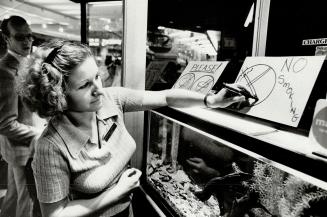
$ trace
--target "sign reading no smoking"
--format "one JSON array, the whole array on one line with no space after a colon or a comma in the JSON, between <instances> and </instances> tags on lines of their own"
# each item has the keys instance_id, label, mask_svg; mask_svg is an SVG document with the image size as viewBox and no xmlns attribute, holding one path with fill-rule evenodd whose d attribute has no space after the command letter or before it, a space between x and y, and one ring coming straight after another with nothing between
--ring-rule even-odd
<instances>
[{"instance_id":1,"label":"sign reading no smoking","mask_svg":"<svg viewBox=\"0 0 327 217\"><path fill-rule=\"evenodd\" d=\"M309 137L315 141L323 147L327 149L327 101L320 99L322 100L318 100L316 106L312 123Z\"/></svg>"}]
</instances>

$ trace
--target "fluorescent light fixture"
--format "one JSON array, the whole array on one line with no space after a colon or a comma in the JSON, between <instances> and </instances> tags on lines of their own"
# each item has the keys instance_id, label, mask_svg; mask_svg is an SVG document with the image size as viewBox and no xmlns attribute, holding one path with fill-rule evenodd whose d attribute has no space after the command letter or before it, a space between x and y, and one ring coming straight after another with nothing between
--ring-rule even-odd
<instances>
[{"instance_id":1,"label":"fluorescent light fixture","mask_svg":"<svg viewBox=\"0 0 327 217\"><path fill-rule=\"evenodd\" d=\"M105 25L104 28L106 31L109 31L110 29L109 25Z\"/></svg>"},{"instance_id":2,"label":"fluorescent light fixture","mask_svg":"<svg viewBox=\"0 0 327 217\"><path fill-rule=\"evenodd\" d=\"M253 22L254 8L254 3L253 3L250 10L248 15L244 24L244 27L248 27L249 24Z\"/></svg>"},{"instance_id":3,"label":"fluorescent light fixture","mask_svg":"<svg viewBox=\"0 0 327 217\"><path fill-rule=\"evenodd\" d=\"M69 24L70 23L64 22L59 22L60 25L68 26Z\"/></svg>"},{"instance_id":4,"label":"fluorescent light fixture","mask_svg":"<svg viewBox=\"0 0 327 217\"><path fill-rule=\"evenodd\" d=\"M221 32L219 31L211 30L207 30L206 32L209 39L213 47L217 52L218 50L218 44L221 39Z\"/></svg>"},{"instance_id":5,"label":"fluorescent light fixture","mask_svg":"<svg viewBox=\"0 0 327 217\"><path fill-rule=\"evenodd\" d=\"M93 6L96 7L111 6L122 6L122 1L112 1L108 2L89 2L88 4Z\"/></svg>"},{"instance_id":6,"label":"fluorescent light fixture","mask_svg":"<svg viewBox=\"0 0 327 217\"><path fill-rule=\"evenodd\" d=\"M113 21L109 18L105 18L101 17L100 19L99 17L99 20L104 21L110 23Z\"/></svg>"},{"instance_id":7,"label":"fluorescent light fixture","mask_svg":"<svg viewBox=\"0 0 327 217\"><path fill-rule=\"evenodd\" d=\"M27 15L33 17L40 17L40 16L30 13L26 12L23 12Z\"/></svg>"},{"instance_id":8,"label":"fluorescent light fixture","mask_svg":"<svg viewBox=\"0 0 327 217\"><path fill-rule=\"evenodd\" d=\"M52 18L42 17L43 19L49 21L53 21L53 19Z\"/></svg>"},{"instance_id":9,"label":"fluorescent light fixture","mask_svg":"<svg viewBox=\"0 0 327 217\"><path fill-rule=\"evenodd\" d=\"M178 31L176 31L172 33L169 34L170 37L174 38L178 38L182 39L180 38L190 37L190 34L191 32L187 30L184 31L182 30Z\"/></svg>"}]
</instances>

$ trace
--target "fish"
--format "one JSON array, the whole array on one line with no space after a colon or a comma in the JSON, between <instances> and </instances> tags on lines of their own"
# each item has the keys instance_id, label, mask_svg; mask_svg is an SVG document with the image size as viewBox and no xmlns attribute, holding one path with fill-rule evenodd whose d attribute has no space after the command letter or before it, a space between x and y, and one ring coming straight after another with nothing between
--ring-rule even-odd
<instances>
[{"instance_id":1,"label":"fish","mask_svg":"<svg viewBox=\"0 0 327 217\"><path fill-rule=\"evenodd\" d=\"M240 171L236 172L234 172L223 176L215 177L209 180L208 182L203 189L204 190L194 192L194 193L197 197L199 200L204 201L208 200L211 196L211 195L215 193L219 195L219 192L223 192L226 188L227 186L236 185L240 185L242 181L246 181L252 178L252 174L247 173Z\"/></svg>"},{"instance_id":2,"label":"fish","mask_svg":"<svg viewBox=\"0 0 327 217\"><path fill-rule=\"evenodd\" d=\"M259 195L257 192L251 191L239 199L234 200L232 207L228 215L228 217L242 217L246 215L244 214L250 214L252 208L260 208L266 212L268 214L273 217L277 217L276 216L269 212L269 211L265 206L261 204L259 199Z\"/></svg>"}]
</instances>

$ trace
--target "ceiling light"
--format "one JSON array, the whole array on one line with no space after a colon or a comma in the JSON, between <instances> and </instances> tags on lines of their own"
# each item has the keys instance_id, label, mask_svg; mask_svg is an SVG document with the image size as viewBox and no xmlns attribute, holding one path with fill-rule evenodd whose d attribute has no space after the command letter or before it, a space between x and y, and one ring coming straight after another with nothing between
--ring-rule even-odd
<instances>
[{"instance_id":1,"label":"ceiling light","mask_svg":"<svg viewBox=\"0 0 327 217\"><path fill-rule=\"evenodd\" d=\"M104 17L98 19L106 22L111 23L113 21L109 18L102 18Z\"/></svg>"},{"instance_id":2,"label":"ceiling light","mask_svg":"<svg viewBox=\"0 0 327 217\"><path fill-rule=\"evenodd\" d=\"M207 30L206 32L209 39L212 44L212 45L216 51L217 49L218 51L218 46L219 42L221 39L221 33L220 31L212 30Z\"/></svg>"},{"instance_id":3,"label":"ceiling light","mask_svg":"<svg viewBox=\"0 0 327 217\"><path fill-rule=\"evenodd\" d=\"M59 24L61 25L68 26L70 24L66 22L60 22Z\"/></svg>"},{"instance_id":4,"label":"ceiling light","mask_svg":"<svg viewBox=\"0 0 327 217\"><path fill-rule=\"evenodd\" d=\"M110 29L109 25L105 25L104 28L106 31L109 31Z\"/></svg>"},{"instance_id":5,"label":"ceiling light","mask_svg":"<svg viewBox=\"0 0 327 217\"><path fill-rule=\"evenodd\" d=\"M49 21L53 21L53 19L51 18L43 17L43 19Z\"/></svg>"},{"instance_id":6,"label":"ceiling light","mask_svg":"<svg viewBox=\"0 0 327 217\"><path fill-rule=\"evenodd\" d=\"M108 7L113 6L122 6L122 1L112 1L108 2L89 2L88 4L92 6L97 7L110 6Z\"/></svg>"}]
</instances>

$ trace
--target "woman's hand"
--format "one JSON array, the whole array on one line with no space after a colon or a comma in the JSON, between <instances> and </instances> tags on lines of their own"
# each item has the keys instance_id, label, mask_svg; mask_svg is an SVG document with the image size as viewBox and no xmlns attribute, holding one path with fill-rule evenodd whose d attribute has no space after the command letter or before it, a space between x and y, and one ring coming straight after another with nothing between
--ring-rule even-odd
<instances>
[{"instance_id":1,"label":"woman's hand","mask_svg":"<svg viewBox=\"0 0 327 217\"><path fill-rule=\"evenodd\" d=\"M112 205L117 204L120 200L125 198L131 191L139 186L139 179L141 175L141 171L135 168L131 168L126 170L121 176L117 184L114 188L110 188L99 195L95 197L90 199L76 200L69 200L66 198L57 202L51 203L40 203L43 216L56 217L69 216L90 216L96 211L98 211Z\"/></svg>"},{"instance_id":2,"label":"woman's hand","mask_svg":"<svg viewBox=\"0 0 327 217\"><path fill-rule=\"evenodd\" d=\"M186 162L191 166L192 170L194 173L209 176L219 176L220 174L218 171L208 166L202 158L195 157L191 157L191 158L186 159Z\"/></svg>"},{"instance_id":3,"label":"woman's hand","mask_svg":"<svg viewBox=\"0 0 327 217\"><path fill-rule=\"evenodd\" d=\"M207 101L207 106L211 108L217 108L219 107L224 108L234 103L246 101L246 97L242 95L238 94L232 93L228 90L226 88L222 88L217 94L212 94L208 96L207 95L206 103ZM250 91L243 85L237 83L229 84L229 86L230 86L242 92L242 91L250 93Z\"/></svg>"},{"instance_id":4,"label":"woman's hand","mask_svg":"<svg viewBox=\"0 0 327 217\"><path fill-rule=\"evenodd\" d=\"M138 187L139 187L140 183L139 179L142 173L141 171L135 168L129 168L131 169L127 169L121 176L118 182L116 187L120 188L121 189L123 194L127 194L131 192L134 189Z\"/></svg>"}]
</instances>

